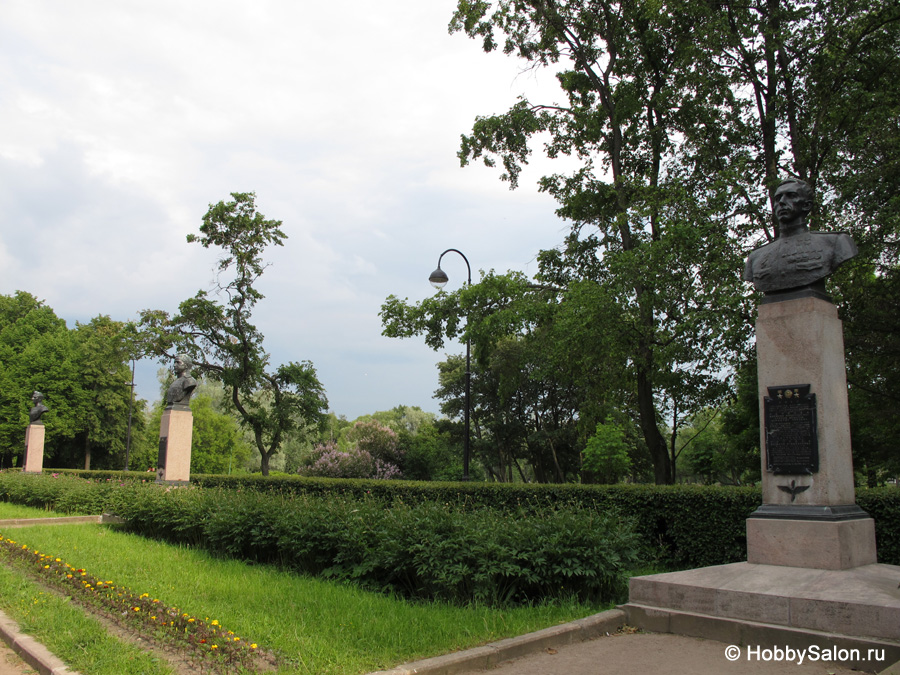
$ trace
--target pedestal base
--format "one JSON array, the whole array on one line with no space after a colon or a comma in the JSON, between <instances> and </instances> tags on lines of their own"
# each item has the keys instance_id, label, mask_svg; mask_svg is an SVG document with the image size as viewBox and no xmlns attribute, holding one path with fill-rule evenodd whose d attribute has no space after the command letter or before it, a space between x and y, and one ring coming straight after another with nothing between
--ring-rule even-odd
<instances>
[{"instance_id":1,"label":"pedestal base","mask_svg":"<svg viewBox=\"0 0 900 675\"><path fill-rule=\"evenodd\" d=\"M163 414L161 420L159 455L157 465L157 482L172 483L187 483L190 478L190 468L192 433L192 414L190 410L166 409Z\"/></svg>"},{"instance_id":2,"label":"pedestal base","mask_svg":"<svg viewBox=\"0 0 900 675\"><path fill-rule=\"evenodd\" d=\"M828 570L844 570L877 563L874 519L870 518L836 521L827 521L748 518L746 522L748 557L748 563Z\"/></svg>"},{"instance_id":3,"label":"pedestal base","mask_svg":"<svg viewBox=\"0 0 900 675\"><path fill-rule=\"evenodd\" d=\"M778 646L858 649L858 659L840 659L841 665L878 673L900 658L900 566L876 564L845 570L826 570L746 563L735 563L686 571L631 578L629 603L623 606L630 624L652 632L668 632L717 640L731 644L769 648Z\"/></svg>"},{"instance_id":4,"label":"pedestal base","mask_svg":"<svg viewBox=\"0 0 900 675\"><path fill-rule=\"evenodd\" d=\"M31 424L26 428L25 445L25 458L23 468L23 473L41 473L43 466L43 460L45 429L43 424Z\"/></svg>"}]
</instances>

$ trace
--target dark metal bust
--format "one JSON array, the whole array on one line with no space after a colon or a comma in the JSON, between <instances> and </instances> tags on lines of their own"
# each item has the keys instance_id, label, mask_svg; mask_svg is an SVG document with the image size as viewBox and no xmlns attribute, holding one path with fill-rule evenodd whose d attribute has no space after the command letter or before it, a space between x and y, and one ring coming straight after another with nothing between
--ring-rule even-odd
<instances>
[{"instance_id":1,"label":"dark metal bust","mask_svg":"<svg viewBox=\"0 0 900 675\"><path fill-rule=\"evenodd\" d=\"M192 360L186 355L177 355L174 360L173 366L173 370L176 375L176 379L169 387L167 393L167 404L166 409L176 409L189 410L189 406L190 398L197 385L197 381L190 376L190 370L193 364Z\"/></svg>"},{"instance_id":2,"label":"dark metal bust","mask_svg":"<svg viewBox=\"0 0 900 675\"><path fill-rule=\"evenodd\" d=\"M49 408L43 405L43 394L37 391L35 391L32 396L33 407L29 410L29 419L31 424L43 424L41 417L44 413L49 411Z\"/></svg>"},{"instance_id":3,"label":"dark metal bust","mask_svg":"<svg viewBox=\"0 0 900 675\"><path fill-rule=\"evenodd\" d=\"M857 255L858 249L850 236L843 232L813 232L808 229L807 220L814 204L813 190L806 182L795 179L787 179L778 186L774 196L774 210L779 223L779 235L777 239L752 251L747 259L743 276L744 280L753 282L756 289L766 294L766 303L790 297L813 296L829 299L825 291L824 279L833 273L839 265Z\"/></svg>"}]
</instances>

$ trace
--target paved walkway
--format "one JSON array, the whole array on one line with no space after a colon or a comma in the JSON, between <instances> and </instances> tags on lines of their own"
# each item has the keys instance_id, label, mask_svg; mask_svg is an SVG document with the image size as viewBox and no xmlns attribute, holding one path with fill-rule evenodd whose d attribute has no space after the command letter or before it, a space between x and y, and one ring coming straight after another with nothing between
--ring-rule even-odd
<instances>
[{"instance_id":1,"label":"paved walkway","mask_svg":"<svg viewBox=\"0 0 900 675\"><path fill-rule=\"evenodd\" d=\"M456 675L645 675L651 674L680 675L862 675L859 671L823 663L808 663L763 661L747 657L745 649L733 663L726 658L726 644L714 641L666 634L638 633L634 634L619 634L561 647L557 649L547 648L537 654L503 662L491 670L458 670Z\"/></svg>"},{"instance_id":2,"label":"paved walkway","mask_svg":"<svg viewBox=\"0 0 900 675\"><path fill-rule=\"evenodd\" d=\"M652 673L676 675L858 675L862 672L883 675L900 675L900 662L889 668L889 662L872 661L866 670L852 670L850 664L832 663L810 659L811 651L804 654L771 651L731 645L716 641L669 634L641 633L634 631L617 632L624 619L622 610L610 610L584 619L472 649L403 665L373 675L645 675ZM822 644L818 650L828 649L830 645Z\"/></svg>"}]
</instances>

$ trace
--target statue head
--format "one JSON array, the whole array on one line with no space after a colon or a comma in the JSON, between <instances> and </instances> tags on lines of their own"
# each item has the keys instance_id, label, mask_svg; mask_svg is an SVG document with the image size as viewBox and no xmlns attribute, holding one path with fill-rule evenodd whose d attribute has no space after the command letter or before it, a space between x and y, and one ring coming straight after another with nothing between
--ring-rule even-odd
<instances>
[{"instance_id":1,"label":"statue head","mask_svg":"<svg viewBox=\"0 0 900 675\"><path fill-rule=\"evenodd\" d=\"M780 182L773 195L774 212L782 228L794 229L805 225L807 219L814 206L814 193L811 187L804 181L794 178L788 178Z\"/></svg>"},{"instance_id":2,"label":"statue head","mask_svg":"<svg viewBox=\"0 0 900 675\"><path fill-rule=\"evenodd\" d=\"M41 421L41 416L48 411L47 407L42 404L44 396L41 392L35 391L32 396L33 406L29 412L29 419L31 423L35 423L44 424Z\"/></svg>"},{"instance_id":3,"label":"statue head","mask_svg":"<svg viewBox=\"0 0 900 675\"><path fill-rule=\"evenodd\" d=\"M184 354L177 354L174 360L173 370L177 376L180 376L187 372L190 372L193 366L193 362L191 358Z\"/></svg>"}]
</instances>

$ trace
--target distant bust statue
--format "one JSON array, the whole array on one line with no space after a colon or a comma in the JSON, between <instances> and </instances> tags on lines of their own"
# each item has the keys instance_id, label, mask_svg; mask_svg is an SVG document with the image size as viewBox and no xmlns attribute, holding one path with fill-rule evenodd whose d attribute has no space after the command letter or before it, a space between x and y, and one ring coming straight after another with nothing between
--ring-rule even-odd
<instances>
[{"instance_id":1,"label":"distant bust statue","mask_svg":"<svg viewBox=\"0 0 900 675\"><path fill-rule=\"evenodd\" d=\"M173 408L180 409L189 409L189 403L193 390L197 387L197 382L194 378L190 377L190 370L193 365L192 359L185 355L177 355L174 360L173 369L177 379L169 386L167 393L167 409Z\"/></svg>"},{"instance_id":2,"label":"distant bust statue","mask_svg":"<svg viewBox=\"0 0 900 675\"><path fill-rule=\"evenodd\" d=\"M797 179L789 178L780 183L774 194L774 210L779 223L779 235L777 239L752 251L747 259L743 276L744 280L753 282L756 289L765 293L769 302L777 300L779 294L802 294L828 298L824 285L824 279L835 271L839 265L857 255L858 249L849 235L843 232L810 232L806 222L814 204L812 188L805 182Z\"/></svg>"},{"instance_id":3,"label":"distant bust statue","mask_svg":"<svg viewBox=\"0 0 900 675\"><path fill-rule=\"evenodd\" d=\"M36 390L32 396L33 407L29 410L29 419L31 424L43 424L41 417L44 413L49 411L49 408L43 405L43 401L44 395Z\"/></svg>"}]
</instances>

